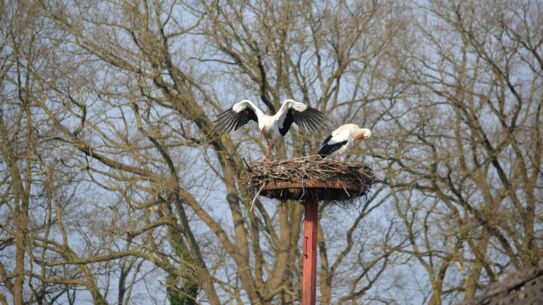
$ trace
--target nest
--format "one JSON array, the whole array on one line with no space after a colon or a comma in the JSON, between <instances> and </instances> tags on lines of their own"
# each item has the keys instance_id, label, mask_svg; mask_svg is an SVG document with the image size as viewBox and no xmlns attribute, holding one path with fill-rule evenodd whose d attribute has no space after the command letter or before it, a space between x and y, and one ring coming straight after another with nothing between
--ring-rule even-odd
<instances>
[{"instance_id":1,"label":"nest","mask_svg":"<svg viewBox=\"0 0 543 305\"><path fill-rule=\"evenodd\" d=\"M252 162L247 164L247 182L256 195L262 195L269 198L301 200L316 200L339 201L352 200L358 197L364 197L369 191L371 187L377 180L368 164L335 161L331 159L323 159L318 156L311 156L285 160L262 162Z\"/></svg>"}]
</instances>

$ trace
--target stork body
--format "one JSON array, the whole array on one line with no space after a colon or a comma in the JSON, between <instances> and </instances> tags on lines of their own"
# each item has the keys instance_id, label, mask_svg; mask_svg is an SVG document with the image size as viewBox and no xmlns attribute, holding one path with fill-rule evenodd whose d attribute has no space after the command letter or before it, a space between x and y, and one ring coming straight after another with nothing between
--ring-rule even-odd
<instances>
[{"instance_id":1,"label":"stork body","mask_svg":"<svg viewBox=\"0 0 543 305\"><path fill-rule=\"evenodd\" d=\"M242 100L220 114L215 122L217 127L226 131L236 130L247 123L252 120L258 123L258 127L260 131L260 138L265 137L267 141L267 148L264 160L265 162L270 150L270 141L278 140L285 136L293 123L310 130L316 131L327 126L327 120L323 113L302 103L287 99L282 105L280 109L273 115L267 115L249 100Z\"/></svg>"},{"instance_id":2,"label":"stork body","mask_svg":"<svg viewBox=\"0 0 543 305\"><path fill-rule=\"evenodd\" d=\"M353 146L354 142L371 136L371 131L365 128L361 128L355 124L344 124L339 127L332 132L322 143L318 153L323 158L333 153L338 153L338 160L340 160L342 154L346 153L349 149Z\"/></svg>"}]
</instances>

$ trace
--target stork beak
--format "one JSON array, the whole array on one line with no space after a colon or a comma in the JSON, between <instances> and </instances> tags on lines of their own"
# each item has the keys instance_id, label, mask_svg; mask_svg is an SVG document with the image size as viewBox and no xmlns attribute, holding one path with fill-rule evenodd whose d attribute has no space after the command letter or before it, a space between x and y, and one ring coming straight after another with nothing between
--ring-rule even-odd
<instances>
[{"instance_id":1,"label":"stork beak","mask_svg":"<svg viewBox=\"0 0 543 305\"><path fill-rule=\"evenodd\" d=\"M362 135L357 137L353 140L357 141L362 139L366 137Z\"/></svg>"}]
</instances>

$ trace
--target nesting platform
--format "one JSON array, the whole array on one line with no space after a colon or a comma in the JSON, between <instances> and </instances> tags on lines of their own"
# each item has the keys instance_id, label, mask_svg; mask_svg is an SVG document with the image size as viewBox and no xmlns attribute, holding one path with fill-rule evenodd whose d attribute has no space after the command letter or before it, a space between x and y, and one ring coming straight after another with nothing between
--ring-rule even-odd
<instances>
[{"instance_id":1,"label":"nesting platform","mask_svg":"<svg viewBox=\"0 0 543 305\"><path fill-rule=\"evenodd\" d=\"M335 161L331 159L323 159L317 156L311 156L284 160L261 162L254 162L247 164L248 182L255 193L270 198L278 199L307 200L348 201L367 194L373 184L377 180L368 164Z\"/></svg>"}]
</instances>

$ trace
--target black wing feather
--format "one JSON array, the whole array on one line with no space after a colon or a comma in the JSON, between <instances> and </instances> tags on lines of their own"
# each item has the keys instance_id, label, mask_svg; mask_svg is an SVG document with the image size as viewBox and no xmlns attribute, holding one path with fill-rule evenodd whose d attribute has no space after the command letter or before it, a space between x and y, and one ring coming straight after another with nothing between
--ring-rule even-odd
<instances>
[{"instance_id":1,"label":"black wing feather","mask_svg":"<svg viewBox=\"0 0 543 305\"><path fill-rule=\"evenodd\" d=\"M292 118L293 122L301 126L313 131L317 131L321 129L328 129L327 119L323 113L316 109L308 106L306 110L302 112L295 111L291 109L289 110L289 114L292 110Z\"/></svg>"},{"instance_id":2,"label":"black wing feather","mask_svg":"<svg viewBox=\"0 0 543 305\"><path fill-rule=\"evenodd\" d=\"M308 129L313 131L317 131L322 129L329 130L328 123L327 119L323 113L316 109L308 106L305 110L301 112L297 111L292 108L289 109L284 119L282 128L278 129L283 137L288 131L292 123L295 123L300 126Z\"/></svg>"},{"instance_id":3,"label":"black wing feather","mask_svg":"<svg viewBox=\"0 0 543 305\"><path fill-rule=\"evenodd\" d=\"M217 118L214 122L217 128L230 132L232 129L236 130L247 123L251 120L256 121L257 123L258 119L255 113L251 108L248 107L243 110L239 112L235 112L232 108L226 110L217 116Z\"/></svg>"},{"instance_id":4,"label":"black wing feather","mask_svg":"<svg viewBox=\"0 0 543 305\"><path fill-rule=\"evenodd\" d=\"M331 139L332 135L329 135L323 142L320 147L318 154L319 155L323 158L327 157L326 156L331 154L339 149L348 142L347 140L332 144L328 144L328 141Z\"/></svg>"},{"instance_id":5,"label":"black wing feather","mask_svg":"<svg viewBox=\"0 0 543 305\"><path fill-rule=\"evenodd\" d=\"M285 136L294 120L293 117L295 112L291 107L288 111L286 116L283 122L283 126L280 128L279 129L280 134L283 136Z\"/></svg>"},{"instance_id":6,"label":"black wing feather","mask_svg":"<svg viewBox=\"0 0 543 305\"><path fill-rule=\"evenodd\" d=\"M332 134L329 134L321 144L320 148L322 149L323 146L327 144L328 141L332 138Z\"/></svg>"}]
</instances>

